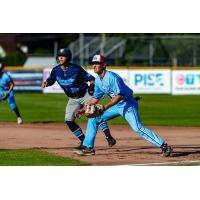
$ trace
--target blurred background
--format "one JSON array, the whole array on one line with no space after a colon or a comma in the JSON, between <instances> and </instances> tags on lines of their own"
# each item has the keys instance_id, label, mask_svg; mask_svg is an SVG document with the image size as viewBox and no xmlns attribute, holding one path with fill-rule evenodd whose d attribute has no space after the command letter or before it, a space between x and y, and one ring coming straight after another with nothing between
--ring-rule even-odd
<instances>
[{"instance_id":1,"label":"blurred background","mask_svg":"<svg viewBox=\"0 0 200 200\"><path fill-rule=\"evenodd\" d=\"M65 47L69 47L72 52L72 62L82 66L92 75L96 76L89 65L89 63L94 54L101 53L105 55L109 70L112 70L120 75L129 87L133 89L135 95L141 94L143 98L140 104L140 112L145 124L150 125L200 126L199 120L200 116L199 96L200 92L200 34L147 34L143 33L139 34L123 33L55 33L5 33L0 35L0 62L6 66L4 69L10 73L15 83L16 99L24 118L25 122L63 122L64 118L64 110L67 98L60 87L57 83L50 87L42 89L41 84L49 76L52 69L57 64L55 59L58 49ZM15 121L15 117L6 103L0 103L0 121ZM121 118L112 121L118 124L125 123ZM105 101L110 101L106 98Z\"/></svg>"},{"instance_id":2,"label":"blurred background","mask_svg":"<svg viewBox=\"0 0 200 200\"><path fill-rule=\"evenodd\" d=\"M73 56L72 62L81 65L88 65L91 57L97 53L103 53L107 58L108 65L121 66L125 65L128 66L196 66L200 65L200 34L147 34L103 33L94 34L88 33L33 33L4 33L0 35L0 62L2 62L8 66L51 66L55 64L55 56L58 49L67 46L71 49Z\"/></svg>"},{"instance_id":3,"label":"blurred background","mask_svg":"<svg viewBox=\"0 0 200 200\"><path fill-rule=\"evenodd\" d=\"M198 68L200 65L200 34L158 34L142 33L140 34L122 33L35 33L5 33L0 35L0 63L3 63L10 72L15 82L15 91L26 92L24 91L51 93L61 93L63 92L57 84L52 87L42 90L41 85L42 81L47 79L52 69L56 64L56 56L58 49L65 47L69 47L72 52L72 63L83 66L87 71L95 76L89 64L93 55L101 53L106 57L106 61L108 65L114 67L116 72L120 74L126 83L137 93L151 93L184 94L199 94L200 90L200 74ZM180 73L181 72L176 70L187 70Z\"/></svg>"}]
</instances>

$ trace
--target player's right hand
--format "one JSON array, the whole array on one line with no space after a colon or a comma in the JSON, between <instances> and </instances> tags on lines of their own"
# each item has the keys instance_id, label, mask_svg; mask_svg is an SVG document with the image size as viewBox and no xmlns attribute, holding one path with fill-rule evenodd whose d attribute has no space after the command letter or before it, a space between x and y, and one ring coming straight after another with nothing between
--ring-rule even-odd
<instances>
[{"instance_id":1,"label":"player's right hand","mask_svg":"<svg viewBox=\"0 0 200 200\"><path fill-rule=\"evenodd\" d=\"M85 108L83 108L79 110L75 113L75 117L77 118L81 118L85 113Z\"/></svg>"},{"instance_id":2,"label":"player's right hand","mask_svg":"<svg viewBox=\"0 0 200 200\"><path fill-rule=\"evenodd\" d=\"M42 88L48 87L49 85L50 84L46 81L45 80L42 84Z\"/></svg>"}]
</instances>

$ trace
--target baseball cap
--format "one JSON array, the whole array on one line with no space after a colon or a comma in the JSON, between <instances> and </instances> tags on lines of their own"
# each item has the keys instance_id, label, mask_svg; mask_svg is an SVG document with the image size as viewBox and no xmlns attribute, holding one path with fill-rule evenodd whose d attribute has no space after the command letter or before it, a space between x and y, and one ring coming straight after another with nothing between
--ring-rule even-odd
<instances>
[{"instance_id":1,"label":"baseball cap","mask_svg":"<svg viewBox=\"0 0 200 200\"><path fill-rule=\"evenodd\" d=\"M92 64L98 63L96 64L101 63L105 63L105 57L103 55L99 54L100 55L94 55L91 63Z\"/></svg>"}]
</instances>

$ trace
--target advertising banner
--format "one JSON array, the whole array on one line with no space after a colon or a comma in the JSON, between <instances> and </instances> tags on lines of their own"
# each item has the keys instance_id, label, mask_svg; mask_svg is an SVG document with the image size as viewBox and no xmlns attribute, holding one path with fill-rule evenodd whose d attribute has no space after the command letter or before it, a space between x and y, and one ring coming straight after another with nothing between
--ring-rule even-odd
<instances>
[{"instance_id":1,"label":"advertising banner","mask_svg":"<svg viewBox=\"0 0 200 200\"><path fill-rule=\"evenodd\" d=\"M159 69L153 68L155 69L107 69L114 72L120 75L125 82L135 93L140 94L171 94L175 95L184 94L200 94L200 70L179 70L163 69ZM60 86L56 82L54 85L44 89L43 92L46 93L64 93ZM43 80L46 80L49 76L52 69L44 69L43 74ZM93 72L93 69L86 69L87 72L91 74L95 77L98 75ZM26 77L33 78L33 76L27 73ZM20 76L20 75L15 74L15 77ZM41 81L37 83L40 85ZM36 85L35 85L31 87L36 87ZM21 77L25 76L23 74ZM38 76L39 78L39 73Z\"/></svg>"},{"instance_id":2,"label":"advertising banner","mask_svg":"<svg viewBox=\"0 0 200 200\"><path fill-rule=\"evenodd\" d=\"M173 70L172 75L172 94L179 95L184 94L191 95L200 94L200 70Z\"/></svg>"},{"instance_id":3,"label":"advertising banner","mask_svg":"<svg viewBox=\"0 0 200 200\"><path fill-rule=\"evenodd\" d=\"M13 80L15 84L14 91L21 92L42 92L41 83L42 85L43 70L10 70L9 73L10 73Z\"/></svg>"},{"instance_id":4,"label":"advertising banner","mask_svg":"<svg viewBox=\"0 0 200 200\"><path fill-rule=\"evenodd\" d=\"M171 93L171 70L169 69L149 69L151 70L145 69L147 70L129 70L129 86L133 89L134 93Z\"/></svg>"}]
</instances>

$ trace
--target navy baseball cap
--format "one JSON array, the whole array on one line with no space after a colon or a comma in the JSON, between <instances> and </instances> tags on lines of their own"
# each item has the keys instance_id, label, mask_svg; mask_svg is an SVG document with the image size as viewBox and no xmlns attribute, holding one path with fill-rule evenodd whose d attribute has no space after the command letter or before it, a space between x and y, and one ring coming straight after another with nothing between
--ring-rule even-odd
<instances>
[{"instance_id":1,"label":"navy baseball cap","mask_svg":"<svg viewBox=\"0 0 200 200\"><path fill-rule=\"evenodd\" d=\"M92 60L91 64L101 64L105 63L105 57L103 55L99 54L100 55L94 55Z\"/></svg>"}]
</instances>

